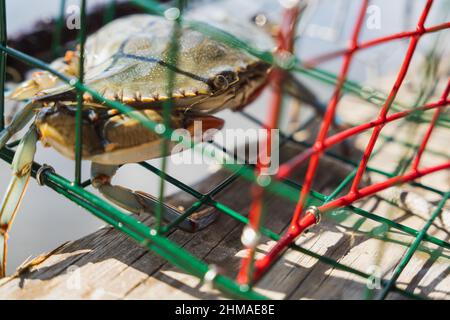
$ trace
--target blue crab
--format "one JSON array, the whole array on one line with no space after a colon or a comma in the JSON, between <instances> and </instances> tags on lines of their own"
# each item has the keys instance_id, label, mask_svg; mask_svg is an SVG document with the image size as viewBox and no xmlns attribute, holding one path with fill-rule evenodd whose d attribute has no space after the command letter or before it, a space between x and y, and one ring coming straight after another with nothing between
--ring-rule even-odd
<instances>
[{"instance_id":1,"label":"blue crab","mask_svg":"<svg viewBox=\"0 0 450 320\"><path fill-rule=\"evenodd\" d=\"M109 99L134 107L137 112L156 122L162 122L161 107L165 100L172 99L171 127L191 130L194 121L201 121L204 130L221 128L224 121L211 115L225 108L237 110L247 105L259 94L266 84L272 66L245 52L214 40L183 25L179 37L179 58L176 66L169 64L167 58L173 22L161 17L139 14L115 20L87 38L85 49L85 84ZM73 87L64 83L47 71L35 72L10 95L10 99L27 101L8 127L0 133L0 149L15 134L34 118L33 122L19 145L12 165L13 176L0 208L0 260L4 262L0 268L0 273L4 275L6 236L26 188L38 140L46 146L50 146L69 158L74 158L76 92ZM150 195L111 184L111 180L120 165L147 160L167 155L161 153L161 137L145 128L128 114L120 114L85 94L83 105L83 135L82 158L92 162L92 183L105 197L133 213L150 212L157 200ZM275 47L272 37L252 23L241 21L234 24L226 20L215 24L260 49L270 50ZM78 77L78 51L68 51L65 57L58 59L51 64L53 68L70 77ZM292 77L288 77L286 83L287 91L297 98L317 107L322 107L314 95ZM211 211L203 215L187 219L179 226L185 230L194 231L203 228L215 219ZM166 76L168 67L175 72L174 88L171 98L166 95ZM164 218L174 220L181 214L176 208L165 205Z\"/></svg>"}]
</instances>

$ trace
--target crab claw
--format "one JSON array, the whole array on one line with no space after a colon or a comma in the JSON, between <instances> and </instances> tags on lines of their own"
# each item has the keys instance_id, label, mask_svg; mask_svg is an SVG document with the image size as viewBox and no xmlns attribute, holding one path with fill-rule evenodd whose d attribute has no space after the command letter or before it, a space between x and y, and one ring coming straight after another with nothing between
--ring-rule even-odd
<instances>
[{"instance_id":1,"label":"crab claw","mask_svg":"<svg viewBox=\"0 0 450 320\"><path fill-rule=\"evenodd\" d=\"M0 149L4 147L11 137L19 131L33 118L34 114L34 110L35 110L43 105L39 103L28 102L22 109L21 108L14 117L9 126L3 129L0 133Z\"/></svg>"},{"instance_id":2,"label":"crab claw","mask_svg":"<svg viewBox=\"0 0 450 320\"><path fill-rule=\"evenodd\" d=\"M7 240L7 234L19 207L24 194L26 190L31 173L31 169L36 149L36 144L38 140L38 136L34 127L31 127L22 140L15 154L12 164L13 172L13 176L9 184L6 192L0 206L0 277L5 276L6 266Z\"/></svg>"},{"instance_id":3,"label":"crab claw","mask_svg":"<svg viewBox=\"0 0 450 320\"><path fill-rule=\"evenodd\" d=\"M151 214L154 210L156 206L160 205L159 199L151 195L141 191L136 191L120 186L111 184L111 181L118 169L118 165L108 165L106 162L100 163L93 161L91 168L91 178L92 184L103 196L119 206L129 211L137 214L146 213ZM217 216L216 212L209 207L205 209L197 211L193 214L187 217L184 216L184 212L173 206L162 202L162 217L167 221L173 223L177 223L178 227L189 232L194 232L204 228L216 220ZM213 116L203 115L183 114L184 118L181 122L174 119L174 123L178 124L180 129L187 131L196 142L200 142L211 137L216 131L222 128L224 124L224 120ZM164 138L156 137L156 143L146 148L153 148L154 150L148 153L156 157L165 156L160 152L161 146L159 142ZM99 156L98 160L102 159ZM183 149L176 149L180 151ZM173 150L171 152L178 152Z\"/></svg>"},{"instance_id":4,"label":"crab claw","mask_svg":"<svg viewBox=\"0 0 450 320\"><path fill-rule=\"evenodd\" d=\"M131 212L139 215L144 213L151 214L160 203L156 197L142 191L136 191L120 186L111 184L111 179L118 170L118 166L104 165L96 163L92 163L91 170L91 178L93 187L97 189L103 196L115 204ZM204 228L216 220L217 214L211 206L198 211L179 222L178 227L187 232L195 232ZM175 222L181 218L184 213L174 206L162 202L162 218L169 222Z\"/></svg>"},{"instance_id":5,"label":"crab claw","mask_svg":"<svg viewBox=\"0 0 450 320\"><path fill-rule=\"evenodd\" d=\"M43 91L50 89L58 90L60 85L65 84L57 76L47 71L36 71L31 74L31 78L25 81L16 88L8 97L10 100L24 100L32 98ZM58 72L70 77L76 77L78 74L78 64L79 58L77 54L71 51L68 51L65 57L57 59L50 64L50 67ZM67 86L63 86L64 89Z\"/></svg>"},{"instance_id":6,"label":"crab claw","mask_svg":"<svg viewBox=\"0 0 450 320\"><path fill-rule=\"evenodd\" d=\"M222 129L224 125L224 121L223 119L208 115L199 115L201 116L196 116L189 120L188 124L186 127L186 129L193 138L194 136L194 141L202 141L209 140L214 135L216 131Z\"/></svg>"}]
</instances>

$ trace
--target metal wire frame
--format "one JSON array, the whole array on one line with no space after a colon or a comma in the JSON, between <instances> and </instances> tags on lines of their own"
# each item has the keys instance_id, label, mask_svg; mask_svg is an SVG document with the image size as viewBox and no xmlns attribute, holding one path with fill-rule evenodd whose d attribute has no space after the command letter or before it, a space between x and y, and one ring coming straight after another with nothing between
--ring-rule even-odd
<instances>
[{"instance_id":1,"label":"metal wire frame","mask_svg":"<svg viewBox=\"0 0 450 320\"><path fill-rule=\"evenodd\" d=\"M257 278L269 268L279 256L304 230L317 223L314 212L304 211L321 155L330 146L325 144L332 120L334 118L344 82L347 77L353 56L358 49L358 40L362 27L369 1L363 0L350 40L349 49L345 54L334 93L330 101L314 145L314 151L305 156L310 159L301 193L289 229L266 255L255 262L255 269L253 277ZM408 49L395 83L387 99L383 104L369 142L355 174L348 193L317 208L318 212L325 213L337 208L342 207L396 184L410 181L430 173L450 168L450 161L431 167L418 169L418 164L422 155L420 151L424 149L428 141L429 135L435 126L440 108L436 109L437 116L433 117L428 131L421 145L412 169L407 174L396 176L382 182L365 187L359 188L362 177L366 170L368 162L372 154L379 135L386 121L387 114L402 84L410 65L414 53L420 38L424 35L425 29L424 24L434 1L428 0L423 10L417 25L418 34L412 35ZM450 81L437 106L445 106L449 103L447 99L450 87ZM278 177L285 177L293 168L292 163L287 165L279 172ZM362 132L364 128L350 128L350 136ZM261 212L254 211L250 213L250 220L253 215L259 216ZM306 157L301 154L294 161ZM244 283L248 283L251 279L245 279Z\"/></svg>"},{"instance_id":2,"label":"metal wire frame","mask_svg":"<svg viewBox=\"0 0 450 320\"><path fill-rule=\"evenodd\" d=\"M130 217L84 189L90 182L81 182L77 175L82 172L76 170L75 184L55 173L47 171L42 174L41 180L48 186L69 199L79 204L100 218L162 256L170 262L202 279L208 271L209 267L164 237L166 233L203 205L209 205L245 224L249 224L249 219L212 198L241 176L255 183L257 176L253 166L246 165L240 166L226 166L233 174L215 187L210 192L203 194L184 184L166 173L147 163L140 164L161 177L160 199L162 199L163 184L165 180L198 199L177 221L164 226L160 225L160 216L158 216L157 223L158 228L153 229L142 225L135 219ZM450 244L427 234L427 230L445 202L443 199L423 230L416 230L347 204L346 208L359 215L377 221L401 232L414 236L416 240L409 248L408 253L399 265L393 277L389 280L381 279L385 288L381 297L384 298L392 290L412 298L424 298L396 287L396 280L414 252L419 249L422 240L450 249ZM82 77L76 82L56 72L40 61L6 46L6 20L2 19L0 37L0 67L4 64L7 54L39 68L48 70L65 81L72 83L79 93L87 92L107 105L126 113L133 110L129 107L113 101L108 101L89 88L83 85ZM378 104L386 99L381 94L352 82L320 69L302 65L298 61L291 70L302 73L332 85L339 84L342 91L352 93L372 103ZM274 63L274 56L267 52L259 52L232 36L199 23L191 23L191 27L208 34L216 39L245 50L266 61ZM212 282L217 288L232 296L242 298L265 298L253 291L249 285L241 285L225 276L217 275ZM269 192L274 192L293 201L298 201L298 192L306 188L280 176L280 181L272 181L264 189ZM289 243L289 247L314 257L327 264L368 279L368 274L344 265L327 257ZM355 174L350 174L328 197L309 189L308 196L319 205L331 200L351 182ZM163 14L166 8L152 1L138 0L133 2L156 14ZM14 143L0 151L0 157L11 163L14 151L9 148L14 147ZM259 231L273 240L279 241L281 236L266 228L260 226ZM418 37L426 33L438 31L449 27L448 23L443 27L431 27L419 34L413 34L409 36ZM398 118L404 118L410 111L399 111L406 107L393 101L392 108L398 108L399 112ZM447 200L447 193L413 182L416 186L435 192ZM446 127L446 120L441 122L438 116L434 116L430 128L438 125ZM392 179L395 175L367 166L366 170L380 173ZM328 154L358 168L358 164L324 150ZM154 130L155 124L148 120L137 117L147 128ZM79 38L82 46L85 40L82 23ZM0 0L0 13L5 16L4 0ZM284 141L299 143L290 136L283 135ZM32 173L34 177L40 166L34 163ZM421 110L435 109L440 110L437 106L424 106ZM177 56L175 44L172 50L173 57ZM77 138L77 147L81 147L81 140ZM86 10L82 4L82 18ZM166 138L170 137L170 130L167 131ZM426 141L420 149L425 150ZM168 76L169 84L171 74L169 70ZM425 118L418 119L423 122L428 120ZM377 40L381 43L388 40ZM3 109L3 98L0 105ZM0 81L3 89L4 82ZM260 123L264 127L268 127Z\"/></svg>"}]
</instances>

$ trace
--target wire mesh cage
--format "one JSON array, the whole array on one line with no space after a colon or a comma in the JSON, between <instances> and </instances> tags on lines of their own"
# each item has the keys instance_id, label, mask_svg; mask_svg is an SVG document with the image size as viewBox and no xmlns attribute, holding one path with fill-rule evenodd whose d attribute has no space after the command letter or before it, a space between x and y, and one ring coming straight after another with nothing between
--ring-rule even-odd
<instances>
[{"instance_id":1,"label":"wire mesh cage","mask_svg":"<svg viewBox=\"0 0 450 320\"><path fill-rule=\"evenodd\" d=\"M389 232L394 231L413 239L404 243L407 250L388 278L381 277L381 289L367 287L366 297L386 298L392 291L412 299L425 297L398 285L398 280L415 253L424 249L422 243L432 244L443 250L450 249L450 242L429 233L430 227L446 209L449 192L433 185L433 180L421 181L422 177L447 173L450 166L447 152L433 151L429 142L437 130L448 136L449 119L447 110L450 85L448 70L440 73L436 71L444 64L448 48L439 51L436 44L428 57L425 74L419 77L419 89L412 102L407 104L399 101L398 96L403 88L409 84L404 82L412 67L412 60L420 42L432 35L447 35L450 23L445 20L433 25L426 24L432 8L446 3L432 0L425 1L414 28L362 41L361 34L367 22L367 14L373 9L369 0L356 1L358 15L335 23L351 22L350 38L345 48L319 54L306 60L300 59L295 53L298 30L309 26L302 23L306 8L318 4L314 1L274 1L282 10L281 24L271 28L276 46L275 50L260 50L233 34L204 22L184 18L183 13L188 1L163 4L149 0L136 0L125 3L112 1L102 12L100 25L107 23L119 15L123 6L138 9L127 9L126 14L140 10L172 21L166 60L146 62L163 65L167 98L161 104L161 121L153 121L122 100L97 91L85 83L85 46L87 35L96 30L87 30L86 0L80 0L80 28L77 32L78 71L75 77L59 71L49 64L10 45L6 36L6 21L5 0L0 2L1 23L0 44L1 129L5 137L12 134L11 125L6 126L4 109L7 62L18 60L32 67L48 72L76 91L74 122L74 180L63 177L50 166L31 161L24 163L14 157L22 148L28 134L22 139L6 144L0 151L0 157L13 165L15 177L4 198L0 215L3 249L1 275L5 272L7 234L23 194L14 195L11 188L19 183L25 187L30 176L83 208L173 264L232 297L251 299L267 298L254 288L262 278L271 276L271 268L289 250L296 250L333 268L347 272L364 279L371 279L374 275L303 247L296 241L312 227L326 220L338 223L342 215L351 214L380 224L376 231L367 235L389 241ZM159 195L151 200L156 220L151 226L145 225L127 212L87 189L95 181L82 179L82 167L84 136L83 109L87 99L94 100L105 108L128 116L167 141L172 138L171 118L174 110L180 46L178 41L183 28L188 28L229 48L240 51L267 65L267 81L263 86L269 90L267 119L262 121L245 110L237 113L265 130L280 129L280 145L293 144L302 148L280 165L276 173L267 175L267 165L260 163L220 163L230 174L207 192L202 192L167 173L167 157L162 157L160 168L144 161L138 164L159 178ZM241 258L238 270L233 271L233 278L216 266L209 265L168 238L168 234L177 227L191 223L193 218L202 208L211 208L244 224L241 240L245 255ZM418 192L423 189L439 198L420 230L390 217L362 208L361 202L398 185L408 185ZM387 94L349 78L350 69L362 52L396 41L405 41L406 49L394 79L382 79L389 85ZM281 115L285 109L285 93L293 90L286 85L292 75L299 75L331 88L333 93L323 110L290 131L282 127ZM411 134L420 137L419 143L404 142L409 151L398 160L390 161L395 167L387 169L369 165L371 160L388 142L401 139L395 134L401 129L389 127L403 122L413 127ZM244 179L250 183L252 198L248 212L239 212L215 199L238 179ZM315 182L325 174L320 167L326 157L351 168L328 193L314 191ZM268 210L267 197L274 194L292 203L294 209L285 228L279 233L266 225L278 213ZM196 199L191 207L185 209L168 223L162 218L173 209L165 203L165 184L170 184ZM370 106L368 120L353 124L346 117L339 121L338 109L348 95ZM51 25L50 50L54 58L64 54L64 45L72 39L63 33L66 1L61 1L61 15ZM199 147L192 142L185 145L212 158L217 157L219 151L233 158L236 154L215 142L203 143ZM354 144L355 137L369 133L368 138L358 154ZM337 58L339 62L337 74L319 66ZM257 251L263 238L274 242L264 255ZM314 127L310 140L298 139L298 133L310 126ZM259 14L254 20L263 27L269 26L265 16ZM427 161L429 153L439 153L440 162ZM160 145L163 154L167 154L168 142ZM291 176L299 171L302 177L299 181ZM358 103L351 105L357 113ZM269 133L267 146L272 142ZM437 89L441 91L435 100Z\"/></svg>"}]
</instances>

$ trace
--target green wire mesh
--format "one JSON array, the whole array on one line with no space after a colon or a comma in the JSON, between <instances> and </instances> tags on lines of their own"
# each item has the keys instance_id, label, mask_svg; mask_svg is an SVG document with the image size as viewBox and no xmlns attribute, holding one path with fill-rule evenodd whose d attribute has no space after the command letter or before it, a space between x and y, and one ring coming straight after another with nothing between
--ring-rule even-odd
<instances>
[{"instance_id":1,"label":"green wire mesh","mask_svg":"<svg viewBox=\"0 0 450 320\"><path fill-rule=\"evenodd\" d=\"M154 131L157 124L135 113L130 113L134 109L115 101L110 101L83 84L83 74L84 45L86 38L86 0L81 0L81 26L78 39L80 46L80 78L74 80L52 69L44 62L7 46L5 0L0 0L0 129L4 129L4 98L6 70L6 57L17 59L33 67L49 71L64 81L73 85L78 92L75 170L75 179L71 181L53 172L45 171L42 176L42 181L46 186L79 205L150 250L158 254L174 265L202 280L210 269L208 265L168 239L166 235L184 220L194 213L202 206L210 206L244 224L249 222L246 216L219 202L213 198L240 177L255 183L257 178L253 166L248 164L241 165L223 164L232 174L205 194L200 192L173 177L166 172L166 158L162 157L161 170L144 161L140 165L154 174L160 179L159 192L159 206L155 207L156 223L154 228L149 228L84 188L90 186L90 180L81 181L81 109L83 93L88 93L104 104L129 115L139 121L150 130ZM422 229L418 230L351 205L347 209L357 215L380 223L388 229L394 229L414 238L407 251L390 279L381 279L383 287L380 298L384 298L392 291L399 293L408 298L423 299L424 297L399 288L396 282L415 252L420 249L421 242L425 241L450 250L450 243L426 233L440 212L449 197L450 193L416 182L411 182L413 186L435 193L441 197L440 203ZM175 21L169 57L170 63L176 66L178 49L177 35L181 24L185 23L190 27L226 44L246 51L264 61L274 64L275 60L272 53L258 51L234 36L200 22L183 21L181 16ZM164 225L161 218L165 183L169 183L198 200L176 220ZM240 285L230 278L219 274L213 280L214 286L231 297L249 299L266 299L262 295L255 292L251 287ZM327 195L312 191L310 197L310 203L322 204L331 200L349 185L356 171L358 164L344 157L327 150L326 154L340 162L355 168L339 185L334 191ZM386 94L364 87L355 82L347 80L342 87L345 92L378 106L386 100ZM302 185L290 180L286 179L280 182L272 181L264 188L295 203L298 198ZM337 75L317 68L306 68L297 59L290 68L292 72L301 74L333 86L337 83ZM371 275L309 250L292 244L291 248L333 267L353 274L362 278L369 279ZM56 57L62 53L61 36L64 26L64 10L66 2L61 0L60 15L55 25L52 50ZM151 0L135 0L130 2L152 14L163 15L167 7ZM5 161L11 163L14 155L15 142L0 150L0 157ZM281 133L281 145L288 142L307 147L311 147L307 143L297 141L292 135ZM114 16L115 1L111 1L104 15L104 23L112 20ZM167 79L167 95L172 96L174 72L168 68ZM388 177L395 177L399 172L389 172L368 166L368 171ZM280 235L262 226L261 233L274 241L280 240ZM164 122L168 128L171 104L170 99L164 104ZM450 120L446 115L442 115L436 124L443 128L450 128ZM395 111L407 110L411 107L394 101L392 108ZM430 118L423 114L419 114L409 121L429 122ZM243 116L259 125L264 125L246 112L242 112ZM34 178L41 165L35 162L32 167L32 175ZM174 4L182 11L186 3L180 0ZM172 132L169 128L162 135L169 140ZM230 153L221 146L211 143L215 148ZM416 145L408 145L413 149L417 149ZM385 136L386 141L393 138ZM209 153L204 147L202 152Z\"/></svg>"}]
</instances>

